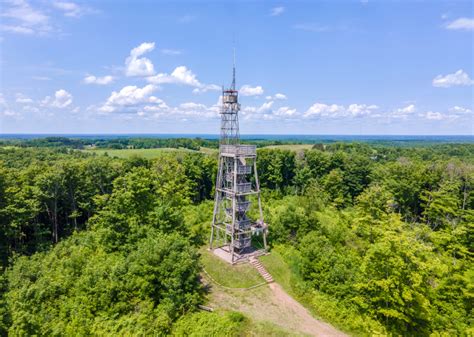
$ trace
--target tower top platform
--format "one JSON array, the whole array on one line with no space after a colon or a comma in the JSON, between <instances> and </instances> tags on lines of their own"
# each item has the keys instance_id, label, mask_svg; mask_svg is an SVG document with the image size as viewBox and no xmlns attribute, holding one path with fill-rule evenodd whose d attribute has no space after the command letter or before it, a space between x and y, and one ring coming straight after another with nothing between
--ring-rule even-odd
<instances>
[{"instance_id":1,"label":"tower top platform","mask_svg":"<svg viewBox=\"0 0 474 337\"><path fill-rule=\"evenodd\" d=\"M255 157L256 155L256 145L241 145L239 144L235 145L231 145L221 144L219 148L220 152L220 155L230 157Z\"/></svg>"}]
</instances>

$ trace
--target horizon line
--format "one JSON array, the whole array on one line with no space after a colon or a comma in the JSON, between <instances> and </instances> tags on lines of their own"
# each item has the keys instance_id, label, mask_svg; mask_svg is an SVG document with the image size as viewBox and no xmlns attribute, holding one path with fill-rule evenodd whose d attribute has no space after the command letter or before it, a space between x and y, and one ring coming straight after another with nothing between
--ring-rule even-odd
<instances>
[{"instance_id":1,"label":"horizon line","mask_svg":"<svg viewBox=\"0 0 474 337\"><path fill-rule=\"evenodd\" d=\"M155 133L151 132L142 132L144 133L136 132L127 133L125 132L115 132L93 133L83 133L61 132L7 132L5 133L0 133L0 135L28 134L78 134L76 135L83 134L85 135L90 134L90 135L99 134L109 135L122 134L126 135L133 134L144 134L157 135L164 134L162 135L173 134L182 134L187 135L191 134L196 135L219 135L219 133L200 133L170 132L165 133L159 132ZM394 135L409 136L413 135L428 136L474 136L474 134L372 134L374 133L366 134L357 134L343 133L339 134L335 133L298 133L244 133L240 135L345 135L358 136L373 135L390 136Z\"/></svg>"}]
</instances>

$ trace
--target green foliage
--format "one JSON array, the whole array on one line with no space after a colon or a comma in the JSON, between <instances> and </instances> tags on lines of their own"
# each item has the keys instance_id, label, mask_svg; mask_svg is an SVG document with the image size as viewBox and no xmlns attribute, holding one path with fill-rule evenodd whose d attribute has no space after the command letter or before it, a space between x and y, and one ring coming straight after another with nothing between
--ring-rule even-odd
<instances>
[{"instance_id":1,"label":"green foliage","mask_svg":"<svg viewBox=\"0 0 474 337\"><path fill-rule=\"evenodd\" d=\"M356 282L357 268L360 263L360 259L356 254L343 244L333 244L327 237L311 231L302 241L300 247L302 261L300 269L302 275L315 289L342 298L350 296L352 292L352 284Z\"/></svg>"},{"instance_id":2,"label":"green foliage","mask_svg":"<svg viewBox=\"0 0 474 337\"><path fill-rule=\"evenodd\" d=\"M397 231L387 231L382 239L369 248L364 257L361 267L362 280L354 285L359 293L355 300L363 310L367 310L380 321L393 333L400 333L410 335L416 333L420 335L429 334L430 308L430 294L432 290L430 284L432 266L435 262L428 246L409 237L401 229Z\"/></svg>"},{"instance_id":3,"label":"green foliage","mask_svg":"<svg viewBox=\"0 0 474 337\"><path fill-rule=\"evenodd\" d=\"M7 278L3 270L1 270L0 277L0 335L5 337L8 333L9 326L11 325L11 314L9 310L7 302L4 295L8 292L8 285Z\"/></svg>"},{"instance_id":4,"label":"green foliage","mask_svg":"<svg viewBox=\"0 0 474 337\"><path fill-rule=\"evenodd\" d=\"M298 203L299 199L293 196L287 196L280 201L274 204L269 213L267 219L272 225L272 230L270 233L270 237L271 241L277 243L282 242L286 242L297 239L297 234L302 235L309 230L309 220L303 207Z\"/></svg>"},{"instance_id":5,"label":"green foliage","mask_svg":"<svg viewBox=\"0 0 474 337\"><path fill-rule=\"evenodd\" d=\"M188 154L184 156L182 163L184 167L185 173L188 178L192 183L191 188L191 198L193 202L198 202L212 198L212 194L214 186L217 169L216 161L212 158L199 154Z\"/></svg>"},{"instance_id":6,"label":"green foliage","mask_svg":"<svg viewBox=\"0 0 474 337\"><path fill-rule=\"evenodd\" d=\"M229 337L236 336L241 336L246 324L246 319L242 314L235 312L229 312L222 314L211 312L213 313L205 312L199 312L184 316L179 320L178 320L174 326L172 335L182 337L187 336L191 337L212 336L218 337L223 336Z\"/></svg>"},{"instance_id":7,"label":"green foliage","mask_svg":"<svg viewBox=\"0 0 474 337\"><path fill-rule=\"evenodd\" d=\"M421 210L420 203L420 196L424 188L430 188L429 181L431 177L428 172L427 164L418 162L414 162L406 158L402 158L396 162L391 162L378 167L375 171L373 179L382 183L394 197L397 210L401 212L407 220L413 220L419 215Z\"/></svg>"},{"instance_id":8,"label":"green foliage","mask_svg":"<svg viewBox=\"0 0 474 337\"><path fill-rule=\"evenodd\" d=\"M197 280L199 269L197 253L181 237L174 235L169 236L152 232L126 253L114 252L108 253L103 250L91 232L72 236L58 244L48 253L38 253L29 258L23 257L18 259L12 269L8 272L9 288L6 298L12 317L12 323L8 332L13 335L88 335L93 334L106 335L150 335L163 334L170 329L172 320L199 302L199 287Z\"/></svg>"},{"instance_id":9,"label":"green foliage","mask_svg":"<svg viewBox=\"0 0 474 337\"><path fill-rule=\"evenodd\" d=\"M128 249L129 245L133 245L147 234L149 230L155 229L165 233L180 232L184 234L185 229L181 207L189 203L187 180L183 173L177 169L177 162L160 162L155 169L140 167L134 168L129 172L115 180L113 192L103 202L103 207L90 221L91 226L97 231L102 244L109 249Z\"/></svg>"},{"instance_id":10,"label":"green foliage","mask_svg":"<svg viewBox=\"0 0 474 337\"><path fill-rule=\"evenodd\" d=\"M23 335L197 335L284 335L270 326L257 324L232 313L194 313L195 306L202 300L198 277L201 261L212 277L227 287L248 287L263 281L255 270L246 266L231 267L204 250L199 258L195 248L208 241L216 166L215 157L193 152L202 146L217 148L217 142L199 139L50 139L8 142L23 148L0 148L0 252L2 265L8 268L0 273L0 334ZM265 219L270 225L270 244L275 252L261 259L277 281L318 315L357 335L472 335L474 280L472 241L474 230L474 145L444 144L433 146L334 143L303 150L259 149L257 162L263 194ZM137 148L186 147L186 151L167 152L152 160L139 156L123 159L96 155L73 149L83 147L131 149ZM260 140L258 146L286 143Z\"/></svg>"},{"instance_id":11,"label":"green foliage","mask_svg":"<svg viewBox=\"0 0 474 337\"><path fill-rule=\"evenodd\" d=\"M208 243L210 235L210 228L209 221L212 217L213 207L214 207L213 203L209 200L201 203L197 205L192 205L186 206L183 210L184 220L182 221L186 224L187 230L187 234L192 243L197 246L201 246Z\"/></svg>"},{"instance_id":12,"label":"green foliage","mask_svg":"<svg viewBox=\"0 0 474 337\"><path fill-rule=\"evenodd\" d=\"M337 168L330 171L322 180L322 184L325 191L329 194L330 198L334 204L334 205L339 206L343 206L346 202L345 198L348 193L347 186L344 181L344 172Z\"/></svg>"},{"instance_id":13,"label":"green foliage","mask_svg":"<svg viewBox=\"0 0 474 337\"><path fill-rule=\"evenodd\" d=\"M295 153L289 150L275 150L263 149L258 152L258 160L257 164L259 177L261 186L273 189L278 189L282 190L290 185L295 174L296 163L295 160Z\"/></svg>"}]
</instances>

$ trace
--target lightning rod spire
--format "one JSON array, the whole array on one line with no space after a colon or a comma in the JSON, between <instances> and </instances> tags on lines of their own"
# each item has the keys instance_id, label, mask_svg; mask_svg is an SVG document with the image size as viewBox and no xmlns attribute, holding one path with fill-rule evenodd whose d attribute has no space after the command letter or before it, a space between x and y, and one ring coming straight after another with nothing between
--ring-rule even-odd
<instances>
[{"instance_id":1,"label":"lightning rod spire","mask_svg":"<svg viewBox=\"0 0 474 337\"><path fill-rule=\"evenodd\" d=\"M236 84L236 78L235 80L236 74L236 68L235 63L236 65L235 46L233 49L233 77L231 89L234 90L235 90Z\"/></svg>"}]
</instances>

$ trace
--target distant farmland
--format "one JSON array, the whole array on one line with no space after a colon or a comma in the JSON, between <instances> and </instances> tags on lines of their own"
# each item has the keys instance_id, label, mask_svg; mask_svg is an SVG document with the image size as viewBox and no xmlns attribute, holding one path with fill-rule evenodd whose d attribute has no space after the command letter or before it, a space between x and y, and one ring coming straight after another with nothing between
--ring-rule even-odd
<instances>
[{"instance_id":1,"label":"distant farmland","mask_svg":"<svg viewBox=\"0 0 474 337\"><path fill-rule=\"evenodd\" d=\"M151 149L95 149L83 150L86 152L91 153L95 153L99 155L107 154L112 157L123 158L129 158L133 156L137 156L146 158L151 159L160 157L165 154L170 153L182 152L185 153L196 153L201 152L202 153L211 154L217 152L217 150L208 148L203 148L202 147L200 151L196 151L184 148L155 148Z\"/></svg>"},{"instance_id":2,"label":"distant farmland","mask_svg":"<svg viewBox=\"0 0 474 337\"><path fill-rule=\"evenodd\" d=\"M142 149L88 149L83 151L90 153L95 153L99 155L107 154L112 157L123 158L129 158L133 156L137 156L142 157L149 159L157 158L163 155L163 154L180 152L187 153L202 153L210 155L216 154L218 150L212 148L203 147L198 151L192 150L184 148L164 148ZM307 149L311 149L313 146L313 144L287 144L283 145L271 145L262 148L276 149L296 151L301 151Z\"/></svg>"}]
</instances>

